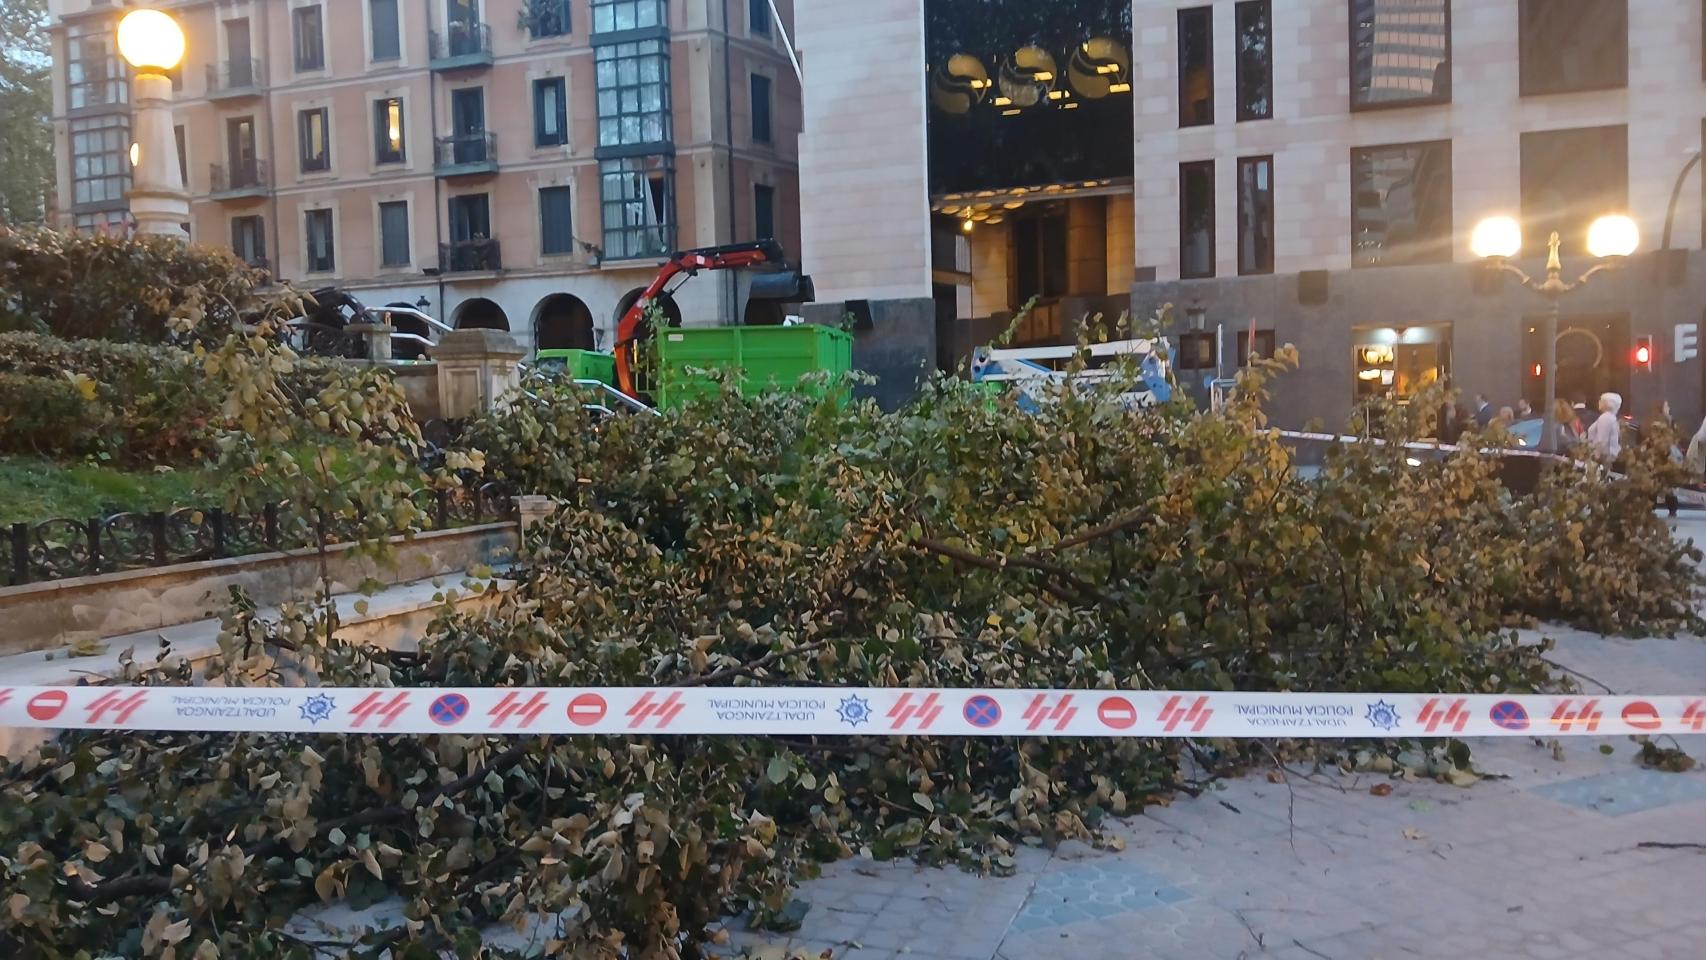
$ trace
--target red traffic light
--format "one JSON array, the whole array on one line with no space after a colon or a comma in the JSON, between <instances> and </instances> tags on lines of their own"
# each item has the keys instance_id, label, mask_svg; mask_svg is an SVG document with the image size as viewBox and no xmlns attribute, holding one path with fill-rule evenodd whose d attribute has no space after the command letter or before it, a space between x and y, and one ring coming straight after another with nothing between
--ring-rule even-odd
<instances>
[{"instance_id":1,"label":"red traffic light","mask_svg":"<svg viewBox=\"0 0 1706 960\"><path fill-rule=\"evenodd\" d=\"M1651 370L1655 357L1655 353L1652 336L1641 336L1636 338L1632 358L1635 365Z\"/></svg>"},{"instance_id":2,"label":"red traffic light","mask_svg":"<svg viewBox=\"0 0 1706 960\"><path fill-rule=\"evenodd\" d=\"M1532 367L1532 375L1537 378L1541 377L1543 373L1543 368L1542 364L1537 362Z\"/></svg>"}]
</instances>

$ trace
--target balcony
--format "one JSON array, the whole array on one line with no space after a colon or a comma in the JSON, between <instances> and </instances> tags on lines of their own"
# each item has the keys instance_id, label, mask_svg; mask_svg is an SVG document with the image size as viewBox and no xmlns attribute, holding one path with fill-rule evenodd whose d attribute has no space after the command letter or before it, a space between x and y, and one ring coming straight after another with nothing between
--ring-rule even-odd
<instances>
[{"instance_id":1,"label":"balcony","mask_svg":"<svg viewBox=\"0 0 1706 960\"><path fill-rule=\"evenodd\" d=\"M210 196L217 200L229 200L266 197L270 191L269 169L265 161L251 160L229 166L218 164L210 165Z\"/></svg>"},{"instance_id":2,"label":"balcony","mask_svg":"<svg viewBox=\"0 0 1706 960\"><path fill-rule=\"evenodd\" d=\"M435 173L442 177L452 177L496 173L497 167L494 132L486 131L435 138Z\"/></svg>"},{"instance_id":3,"label":"balcony","mask_svg":"<svg viewBox=\"0 0 1706 960\"><path fill-rule=\"evenodd\" d=\"M439 248L439 268L442 273L495 272L502 269L500 241L490 238L477 238L469 240L440 243Z\"/></svg>"},{"instance_id":4,"label":"balcony","mask_svg":"<svg viewBox=\"0 0 1706 960\"><path fill-rule=\"evenodd\" d=\"M262 62L254 58L229 59L219 64L207 64L206 69L206 95L209 100L232 100L260 95L265 85L265 76Z\"/></svg>"},{"instance_id":5,"label":"balcony","mask_svg":"<svg viewBox=\"0 0 1706 960\"><path fill-rule=\"evenodd\" d=\"M483 23L458 21L452 23L447 32L429 31L430 55L429 68L435 71L450 71L489 67L493 62L489 26Z\"/></svg>"}]
</instances>

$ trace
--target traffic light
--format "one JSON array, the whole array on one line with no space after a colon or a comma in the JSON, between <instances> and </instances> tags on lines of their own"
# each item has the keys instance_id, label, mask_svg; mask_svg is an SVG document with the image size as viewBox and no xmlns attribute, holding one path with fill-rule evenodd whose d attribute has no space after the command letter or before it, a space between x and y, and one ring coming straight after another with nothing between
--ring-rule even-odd
<instances>
[{"instance_id":1,"label":"traffic light","mask_svg":"<svg viewBox=\"0 0 1706 960\"><path fill-rule=\"evenodd\" d=\"M1633 364L1649 372L1653 370L1655 357L1654 338L1648 335L1636 337L1633 355Z\"/></svg>"},{"instance_id":2,"label":"traffic light","mask_svg":"<svg viewBox=\"0 0 1706 960\"><path fill-rule=\"evenodd\" d=\"M1532 365L1531 372L1533 377L1540 378L1543 374L1543 365L1539 362L1537 362Z\"/></svg>"}]
</instances>

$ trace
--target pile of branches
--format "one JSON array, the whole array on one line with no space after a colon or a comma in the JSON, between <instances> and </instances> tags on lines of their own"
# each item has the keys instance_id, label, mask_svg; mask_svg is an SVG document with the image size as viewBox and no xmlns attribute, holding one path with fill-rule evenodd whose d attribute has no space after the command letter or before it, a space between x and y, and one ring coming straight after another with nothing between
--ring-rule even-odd
<instances>
[{"instance_id":1,"label":"pile of branches","mask_svg":"<svg viewBox=\"0 0 1706 960\"><path fill-rule=\"evenodd\" d=\"M784 395L744 400L729 392L661 417L593 419L572 394L543 389L467 432L497 479L558 499L557 512L527 543L517 591L480 617L443 615L420 650L402 655L348 645L311 609L270 624L234 614L217 670L224 683L261 685L302 674L328 685L850 685L1496 692L1547 685L1544 645L1518 643L1513 627L1541 614L1630 630L1695 627L1692 572L1651 508L1669 474L1657 446L1634 450L1626 482L1579 470L1523 500L1500 487L1495 460L1471 449L1415 467L1401 447L1361 444L1335 452L1315 479L1298 479L1289 451L1264 425L1265 380L1284 360L1252 367L1227 410L1133 409L1092 393L1065 392L1033 413L946 378L898 414ZM70 734L4 773L0 801L0 954L23 956L309 957L354 941L401 956L475 955L483 928L502 923L538 930L540 952L577 958L701 957L715 919L740 912L762 923L785 909L790 884L828 857L905 857L1003 873L1018 847L1074 837L1101 844L1103 822L1182 789L1178 741L883 737L359 737ZM375 931L305 931L299 913L324 900L364 905L396 898L403 919ZM170 661L133 672L140 682L186 682L190 668ZM1394 440L1420 432L1403 408L1380 415ZM1235 763L1240 745L1210 742L1193 749Z\"/></svg>"}]
</instances>

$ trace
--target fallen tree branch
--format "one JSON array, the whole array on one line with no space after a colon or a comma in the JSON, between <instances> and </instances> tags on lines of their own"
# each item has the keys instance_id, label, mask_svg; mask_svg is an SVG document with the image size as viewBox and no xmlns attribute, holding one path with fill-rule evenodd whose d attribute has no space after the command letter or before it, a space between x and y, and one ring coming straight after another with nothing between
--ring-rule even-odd
<instances>
[{"instance_id":1,"label":"fallen tree branch","mask_svg":"<svg viewBox=\"0 0 1706 960\"><path fill-rule=\"evenodd\" d=\"M930 538L918 538L911 542L913 548L947 557L967 565L998 572L1013 568L1029 569L1046 575L1041 585L1044 590L1059 599L1070 604L1082 603L1086 597L1110 604L1113 600L1108 594L1064 568L1026 555L1014 558L991 558ZM1070 586L1071 590L1062 589L1059 585L1049 581L1047 577L1056 578Z\"/></svg>"},{"instance_id":2,"label":"fallen tree branch","mask_svg":"<svg viewBox=\"0 0 1706 960\"><path fill-rule=\"evenodd\" d=\"M156 875L120 877L90 885L75 874L66 877L66 889L71 899L93 905L137 895L164 895L174 887L170 876ZM506 749L469 774L424 792L415 806L429 805L442 798L458 795L495 771L513 766L529 749L530 744L524 741ZM345 817L317 822L316 836L334 829L374 825L409 818L414 808L394 804L369 808ZM288 850L288 841L277 837L244 853L260 861Z\"/></svg>"}]
</instances>

